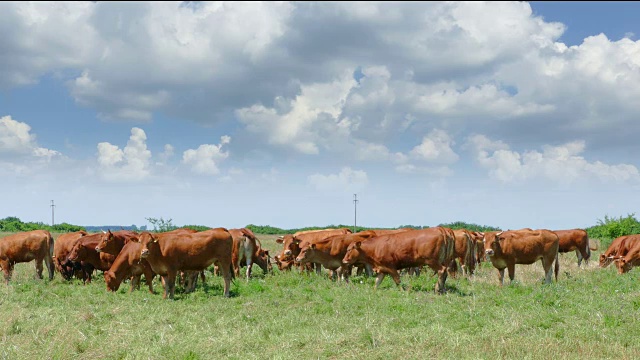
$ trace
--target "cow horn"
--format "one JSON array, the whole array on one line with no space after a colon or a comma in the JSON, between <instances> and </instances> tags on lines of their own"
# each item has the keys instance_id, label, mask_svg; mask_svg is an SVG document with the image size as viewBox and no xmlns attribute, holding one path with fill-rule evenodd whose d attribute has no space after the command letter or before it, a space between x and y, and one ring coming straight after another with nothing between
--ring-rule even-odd
<instances>
[{"instance_id":1,"label":"cow horn","mask_svg":"<svg viewBox=\"0 0 640 360\"><path fill-rule=\"evenodd\" d=\"M500 232L496 234L496 236L500 236L504 231L500 231Z\"/></svg>"},{"instance_id":2,"label":"cow horn","mask_svg":"<svg viewBox=\"0 0 640 360\"><path fill-rule=\"evenodd\" d=\"M107 233L103 230L101 231L105 234Z\"/></svg>"}]
</instances>

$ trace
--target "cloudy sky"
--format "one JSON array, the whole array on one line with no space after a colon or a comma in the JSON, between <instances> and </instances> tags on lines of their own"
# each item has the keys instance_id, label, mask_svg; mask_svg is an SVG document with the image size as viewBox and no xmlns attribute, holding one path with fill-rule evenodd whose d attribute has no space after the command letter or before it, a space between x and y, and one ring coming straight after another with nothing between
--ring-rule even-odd
<instances>
[{"instance_id":1,"label":"cloudy sky","mask_svg":"<svg viewBox=\"0 0 640 360\"><path fill-rule=\"evenodd\" d=\"M458 221L512 228L567 228L591 226L605 216L624 216L638 211L640 184L640 12L639 3L311 3L110 3L2 3L0 14L0 217L17 216L24 220L51 222L50 200L56 200L56 221L84 225L121 224L146 225L146 217L172 218L175 224L198 224L233 228L253 224L286 227L354 223L353 194L358 193L358 224L369 226L430 225Z\"/></svg>"}]
</instances>

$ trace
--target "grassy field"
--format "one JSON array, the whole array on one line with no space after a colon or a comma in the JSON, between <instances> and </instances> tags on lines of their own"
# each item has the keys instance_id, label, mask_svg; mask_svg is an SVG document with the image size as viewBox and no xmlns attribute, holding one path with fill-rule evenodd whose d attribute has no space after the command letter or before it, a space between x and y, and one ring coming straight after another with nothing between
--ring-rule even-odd
<instances>
[{"instance_id":1,"label":"grassy field","mask_svg":"<svg viewBox=\"0 0 640 360\"><path fill-rule=\"evenodd\" d=\"M222 298L222 279L208 274L207 281L192 294L177 293L175 301L162 300L160 283L156 280L154 296L142 289L129 295L126 284L116 293L108 293L100 275L92 285L84 286L78 281L64 282L58 273L52 282L35 280L33 263L18 265L10 286L0 284L0 359L199 359L220 358L243 359L350 359L424 359L431 358L482 359L640 359L640 320L640 287L637 269L620 277L613 267L602 269L597 267L598 250L586 269L578 269L574 253L561 255L561 274L557 283L542 285L543 273L541 264L516 267L516 281L510 286L498 287L497 270L485 262L473 280L461 278L447 280L448 293L439 297L433 291L436 278L427 273L415 278L403 277L409 291L400 291L387 276L379 290L373 290L373 278L354 277L351 284L333 283L326 276L302 275L296 272L264 275L258 267L252 281L236 280L232 286L232 298ZM263 245L275 254L281 245L275 243L275 236L260 236Z\"/></svg>"}]
</instances>

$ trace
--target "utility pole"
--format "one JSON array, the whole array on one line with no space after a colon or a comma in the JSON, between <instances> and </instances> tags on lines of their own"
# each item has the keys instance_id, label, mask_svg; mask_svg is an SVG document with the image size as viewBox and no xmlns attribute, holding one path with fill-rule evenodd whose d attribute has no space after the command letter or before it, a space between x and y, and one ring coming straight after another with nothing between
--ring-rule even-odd
<instances>
[{"instance_id":1,"label":"utility pole","mask_svg":"<svg viewBox=\"0 0 640 360\"><path fill-rule=\"evenodd\" d=\"M52 215L52 220L51 224L53 227L55 223L54 222L54 206L55 208L54 200L51 200L51 204L50 207L51 205Z\"/></svg>"},{"instance_id":2,"label":"utility pole","mask_svg":"<svg viewBox=\"0 0 640 360\"><path fill-rule=\"evenodd\" d=\"M353 233L356 233L357 215L357 204L359 200L357 200L357 194L354 194L354 200L353 198L354 206L354 228Z\"/></svg>"}]
</instances>

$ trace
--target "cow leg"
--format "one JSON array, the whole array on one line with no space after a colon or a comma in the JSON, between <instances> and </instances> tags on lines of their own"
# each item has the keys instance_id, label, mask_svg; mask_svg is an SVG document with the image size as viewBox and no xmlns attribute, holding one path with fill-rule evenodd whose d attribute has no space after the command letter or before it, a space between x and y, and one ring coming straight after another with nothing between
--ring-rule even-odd
<instances>
[{"instance_id":1,"label":"cow leg","mask_svg":"<svg viewBox=\"0 0 640 360\"><path fill-rule=\"evenodd\" d=\"M401 282L400 275L397 270L393 269L390 269L390 275L396 284L397 286L401 286ZM402 287L403 289L405 288L403 287Z\"/></svg>"},{"instance_id":2,"label":"cow leg","mask_svg":"<svg viewBox=\"0 0 640 360\"><path fill-rule=\"evenodd\" d=\"M230 266L221 261L220 266L220 270L222 274L224 281L224 289L223 296L226 297L230 297L230 287L231 275Z\"/></svg>"},{"instance_id":3,"label":"cow leg","mask_svg":"<svg viewBox=\"0 0 640 360\"><path fill-rule=\"evenodd\" d=\"M502 269L498 269L499 273L499 276L500 286L503 286L504 274L504 270L505 270L503 267Z\"/></svg>"},{"instance_id":4,"label":"cow leg","mask_svg":"<svg viewBox=\"0 0 640 360\"><path fill-rule=\"evenodd\" d=\"M168 271L167 274L165 281L165 295L164 299L168 295L170 299L174 300L175 286L175 285L177 273L176 271Z\"/></svg>"},{"instance_id":5,"label":"cow leg","mask_svg":"<svg viewBox=\"0 0 640 360\"><path fill-rule=\"evenodd\" d=\"M246 273L246 277L247 283L249 280L251 275L253 262L252 261L252 256L248 256L247 258L246 256L246 262L247 268Z\"/></svg>"},{"instance_id":6,"label":"cow leg","mask_svg":"<svg viewBox=\"0 0 640 360\"><path fill-rule=\"evenodd\" d=\"M130 280L130 288L129 293L132 293L136 287L136 285L139 289L140 275L133 275Z\"/></svg>"},{"instance_id":7,"label":"cow leg","mask_svg":"<svg viewBox=\"0 0 640 360\"><path fill-rule=\"evenodd\" d=\"M50 281L53 280L55 268L52 257L47 254L44 259L47 269Z\"/></svg>"},{"instance_id":8,"label":"cow leg","mask_svg":"<svg viewBox=\"0 0 640 360\"><path fill-rule=\"evenodd\" d=\"M149 290L150 293L153 294L153 286L152 281L153 283L154 274L152 270L148 267L145 266L143 269L143 272L145 276L145 280L148 286Z\"/></svg>"},{"instance_id":9,"label":"cow leg","mask_svg":"<svg viewBox=\"0 0 640 360\"><path fill-rule=\"evenodd\" d=\"M381 272L379 272L377 276L377 277L374 288L376 289L383 280L386 275L385 273Z\"/></svg>"},{"instance_id":10,"label":"cow leg","mask_svg":"<svg viewBox=\"0 0 640 360\"><path fill-rule=\"evenodd\" d=\"M439 294L441 294L445 292L445 284L448 274L448 269L444 267L442 269L438 271L438 280L435 286L435 292Z\"/></svg>"},{"instance_id":11,"label":"cow leg","mask_svg":"<svg viewBox=\"0 0 640 360\"><path fill-rule=\"evenodd\" d=\"M578 262L578 267L580 267L583 259L583 257L580 250L578 249L575 250L577 256ZM586 261L585 262L586 264Z\"/></svg>"},{"instance_id":12,"label":"cow leg","mask_svg":"<svg viewBox=\"0 0 640 360\"><path fill-rule=\"evenodd\" d=\"M35 260L36 272L36 277L39 279L43 279L43 259L37 259Z\"/></svg>"},{"instance_id":13,"label":"cow leg","mask_svg":"<svg viewBox=\"0 0 640 360\"><path fill-rule=\"evenodd\" d=\"M349 283L349 278L351 274L352 270L350 265L342 265L340 269L342 269L341 273L341 277L342 279L345 283Z\"/></svg>"},{"instance_id":14,"label":"cow leg","mask_svg":"<svg viewBox=\"0 0 640 360\"><path fill-rule=\"evenodd\" d=\"M552 280L553 272L552 264L553 266L553 258L549 261L545 261L545 258L543 258L542 261L543 268L545 272L545 284L551 284Z\"/></svg>"},{"instance_id":15,"label":"cow leg","mask_svg":"<svg viewBox=\"0 0 640 360\"><path fill-rule=\"evenodd\" d=\"M515 264L508 264L507 267L509 275L510 281L510 283L513 283L515 275Z\"/></svg>"},{"instance_id":16,"label":"cow leg","mask_svg":"<svg viewBox=\"0 0 640 360\"><path fill-rule=\"evenodd\" d=\"M3 271L5 280L5 283L8 284L11 278L13 269L13 264L8 261L4 261L0 260L0 267Z\"/></svg>"}]
</instances>

